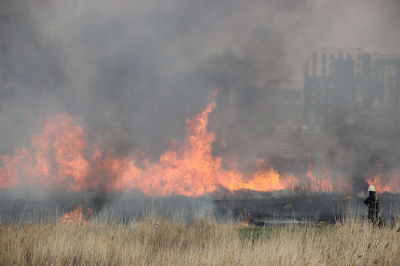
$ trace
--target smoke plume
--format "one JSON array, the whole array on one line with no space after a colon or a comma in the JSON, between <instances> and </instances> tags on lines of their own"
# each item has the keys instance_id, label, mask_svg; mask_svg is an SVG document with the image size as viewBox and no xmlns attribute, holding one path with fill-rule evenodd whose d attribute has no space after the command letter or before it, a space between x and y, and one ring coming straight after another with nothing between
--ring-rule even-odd
<instances>
[{"instance_id":1,"label":"smoke plume","mask_svg":"<svg viewBox=\"0 0 400 266\"><path fill-rule=\"evenodd\" d=\"M183 140L185 135L185 120L202 111L211 92L218 88L217 108L210 118L210 129L217 133L217 139L227 138L227 148L216 147L215 152L228 158L239 155L244 168L255 158L279 155L279 148L264 138L254 138L253 133L288 124L298 127L303 125L302 108L291 110L286 101L282 99L274 81L281 80L293 80L302 85L304 63L309 51L322 46L345 47L361 47L369 51L400 53L400 34L398 30L400 3L394 0L376 1L364 1L270 0L266 1L210 0L200 1L166 0L131 1L127 0L106 1L102 0L43 0L3 1L0 7L5 17L6 33L1 37L4 44L4 75L5 85L1 92L0 113L0 155L12 154L14 148L29 146L31 135L42 132L44 121L54 114L67 113L73 117L75 123L86 128L91 141L103 143L107 150L112 150L119 155L139 158L144 153L150 160L156 160L169 148L171 139ZM325 164L354 178L354 186L359 190L366 185L361 175L368 166L379 161L390 171L396 167L399 159L397 134L390 138L376 137L357 138L349 134L349 125L354 126L358 122L346 121L346 113L337 117L337 131L332 141L341 145L333 145L317 164ZM306 143L293 142L300 145L305 159L309 150Z\"/></svg>"}]
</instances>

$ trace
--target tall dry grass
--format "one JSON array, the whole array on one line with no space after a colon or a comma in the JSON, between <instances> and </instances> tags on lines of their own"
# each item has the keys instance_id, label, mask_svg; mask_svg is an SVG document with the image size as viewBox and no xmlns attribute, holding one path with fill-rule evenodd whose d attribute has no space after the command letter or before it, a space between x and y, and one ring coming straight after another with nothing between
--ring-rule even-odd
<instances>
[{"instance_id":1,"label":"tall dry grass","mask_svg":"<svg viewBox=\"0 0 400 266\"><path fill-rule=\"evenodd\" d=\"M400 265L400 235L395 228L373 228L370 224L358 219L350 219L345 222L327 226L305 225L307 226L290 225L282 227L271 227L253 231L249 229L240 229L237 224L231 221L222 223L203 215L189 222L182 217L167 218L158 216L154 213L149 213L145 218L126 224L94 220L84 223L75 223L64 225L57 221L46 223L25 223L0 226L0 265L338 265Z\"/></svg>"}]
</instances>

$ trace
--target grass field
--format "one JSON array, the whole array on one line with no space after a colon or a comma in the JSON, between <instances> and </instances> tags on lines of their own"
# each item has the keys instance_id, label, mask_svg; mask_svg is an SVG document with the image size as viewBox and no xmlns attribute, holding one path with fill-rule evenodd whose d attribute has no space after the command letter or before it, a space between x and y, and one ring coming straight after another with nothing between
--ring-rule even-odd
<instances>
[{"instance_id":1,"label":"grass field","mask_svg":"<svg viewBox=\"0 0 400 266\"><path fill-rule=\"evenodd\" d=\"M0 226L0 265L344 265L399 265L400 251L400 233L393 227L374 228L369 224L357 219L350 219L344 223L319 227L315 225L297 225L275 226L260 228L245 228L238 223L232 221L220 222L203 215L190 222L181 217L164 218L150 212L146 217L128 224L100 221L95 219L64 224L59 221L36 223L4 224Z\"/></svg>"}]
</instances>

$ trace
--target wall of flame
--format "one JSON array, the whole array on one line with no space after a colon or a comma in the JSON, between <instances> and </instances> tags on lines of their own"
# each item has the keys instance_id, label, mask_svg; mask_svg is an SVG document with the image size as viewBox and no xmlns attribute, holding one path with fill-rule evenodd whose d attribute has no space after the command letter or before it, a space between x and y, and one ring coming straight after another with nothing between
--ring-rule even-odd
<instances>
[{"instance_id":1,"label":"wall of flame","mask_svg":"<svg viewBox=\"0 0 400 266\"><path fill-rule=\"evenodd\" d=\"M229 171L222 167L222 158L213 156L212 144L216 141L215 133L208 131L207 127L210 113L216 108L215 92L210 102L203 111L187 121L187 135L184 142L180 143L175 140L171 140L171 148L161 155L159 161L155 162L144 159L144 167L139 168L133 158L116 156L113 151L101 151L101 143L90 143L88 135L82 127L74 125L72 118L65 113L48 118L45 124L43 134L31 136L31 147L15 150L13 157L8 155L1 157L0 178L0 188L12 188L21 185L38 185L49 189L62 188L73 191L93 189L101 187L109 192L124 190L137 189L148 195L165 196L174 195L199 196L215 192L222 187L232 191L240 190L273 191L293 188L295 184L299 184L299 178L292 176L282 176L272 167L264 169L265 165L263 159L255 162L258 167L257 172L247 173L242 173L233 162ZM307 177L307 183L316 185L325 191L334 191L334 183L330 177L327 169L324 177L320 179L313 176L311 161ZM367 179L381 191L400 192L399 182L386 183L382 182L382 176L377 175Z\"/></svg>"}]
</instances>

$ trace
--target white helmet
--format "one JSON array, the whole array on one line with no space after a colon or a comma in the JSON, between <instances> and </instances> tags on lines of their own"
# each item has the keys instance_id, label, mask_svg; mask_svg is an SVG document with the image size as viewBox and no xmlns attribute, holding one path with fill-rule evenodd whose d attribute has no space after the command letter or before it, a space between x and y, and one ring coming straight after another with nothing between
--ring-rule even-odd
<instances>
[{"instance_id":1,"label":"white helmet","mask_svg":"<svg viewBox=\"0 0 400 266\"><path fill-rule=\"evenodd\" d=\"M370 185L368 189L368 192L372 191L375 192L375 187L372 185Z\"/></svg>"}]
</instances>

